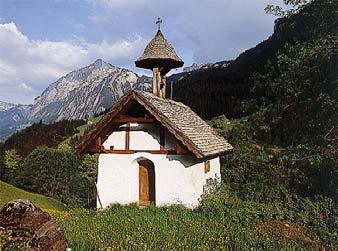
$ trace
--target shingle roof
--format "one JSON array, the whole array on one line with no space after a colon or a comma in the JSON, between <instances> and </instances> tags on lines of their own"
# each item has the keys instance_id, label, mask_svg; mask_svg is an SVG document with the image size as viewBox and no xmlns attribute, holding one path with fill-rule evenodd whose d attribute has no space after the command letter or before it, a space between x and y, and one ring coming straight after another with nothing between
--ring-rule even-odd
<instances>
[{"instance_id":1,"label":"shingle roof","mask_svg":"<svg viewBox=\"0 0 338 251\"><path fill-rule=\"evenodd\" d=\"M180 135L182 138L182 142L192 146L199 156L196 157L206 157L212 155L217 155L232 149L232 146L209 125L187 106L182 103L166 99L160 98L148 92L136 92L137 96L139 96L148 108L149 111L161 122L166 122L168 125L174 131L174 135Z\"/></svg>"},{"instance_id":2,"label":"shingle roof","mask_svg":"<svg viewBox=\"0 0 338 251\"><path fill-rule=\"evenodd\" d=\"M156 34L154 38L149 42L140 58L136 62L135 60L135 65L142 68L151 69L155 67L160 67L161 65L165 66L169 66L171 68L177 68L183 66L183 62L181 58L178 57L173 47L164 37L160 30Z\"/></svg>"},{"instance_id":3,"label":"shingle roof","mask_svg":"<svg viewBox=\"0 0 338 251\"><path fill-rule=\"evenodd\" d=\"M164 99L147 92L133 90L122 98L120 100L107 114L99 123L100 124L109 123L114 115L119 111L131 100L135 100L139 103L164 126L194 154L198 158L206 158L220 155L232 149L233 147L209 125L203 120L187 106L182 103L167 99ZM89 142L88 138L95 136L95 127L92 132L91 130L79 146L77 151L81 152Z\"/></svg>"}]
</instances>

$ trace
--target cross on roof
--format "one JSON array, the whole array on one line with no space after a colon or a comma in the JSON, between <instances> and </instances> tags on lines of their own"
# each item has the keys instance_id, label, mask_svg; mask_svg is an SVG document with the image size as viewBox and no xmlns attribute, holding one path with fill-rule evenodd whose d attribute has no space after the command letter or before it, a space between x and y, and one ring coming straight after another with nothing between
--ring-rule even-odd
<instances>
[{"instance_id":1,"label":"cross on roof","mask_svg":"<svg viewBox=\"0 0 338 251\"><path fill-rule=\"evenodd\" d=\"M162 19L159 17L158 16L156 23L158 26L158 30L160 30L160 24L162 23Z\"/></svg>"}]
</instances>

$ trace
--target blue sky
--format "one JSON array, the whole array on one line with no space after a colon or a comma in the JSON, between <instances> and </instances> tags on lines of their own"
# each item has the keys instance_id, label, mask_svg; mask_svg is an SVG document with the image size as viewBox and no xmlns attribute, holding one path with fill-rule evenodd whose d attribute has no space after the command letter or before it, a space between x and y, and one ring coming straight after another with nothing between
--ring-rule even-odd
<instances>
[{"instance_id":1,"label":"blue sky","mask_svg":"<svg viewBox=\"0 0 338 251\"><path fill-rule=\"evenodd\" d=\"M174 0L170 1L148 0L0 0L0 100L15 103L33 103L35 97L39 95L47 86L68 72L88 65L96 59L100 58L114 65L131 69L141 74L148 73L135 68L133 62L142 52L146 44L154 35L156 31L155 21L159 15L163 20L162 30L167 39L171 41L180 57L185 61L185 66L191 65L193 62L200 63L214 62L234 58L241 52L252 47L273 33L274 17L265 14L264 7L268 4L280 4L282 0Z\"/></svg>"}]
</instances>

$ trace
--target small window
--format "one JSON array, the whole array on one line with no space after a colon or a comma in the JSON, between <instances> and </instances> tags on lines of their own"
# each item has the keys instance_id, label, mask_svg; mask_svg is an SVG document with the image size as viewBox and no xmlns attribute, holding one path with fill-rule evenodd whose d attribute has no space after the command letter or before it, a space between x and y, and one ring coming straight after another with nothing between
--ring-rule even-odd
<instances>
[{"instance_id":1,"label":"small window","mask_svg":"<svg viewBox=\"0 0 338 251\"><path fill-rule=\"evenodd\" d=\"M210 170L210 160L208 160L204 162L204 169L205 173L208 173Z\"/></svg>"}]
</instances>

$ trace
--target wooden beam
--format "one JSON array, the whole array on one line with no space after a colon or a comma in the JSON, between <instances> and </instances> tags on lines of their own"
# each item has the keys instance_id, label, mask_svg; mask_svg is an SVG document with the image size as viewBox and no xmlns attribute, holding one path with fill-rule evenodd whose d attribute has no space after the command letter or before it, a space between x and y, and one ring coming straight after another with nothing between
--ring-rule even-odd
<instances>
[{"instance_id":1,"label":"wooden beam","mask_svg":"<svg viewBox=\"0 0 338 251\"><path fill-rule=\"evenodd\" d=\"M125 137L125 150L129 150L130 146L130 124L129 122L126 126Z\"/></svg>"},{"instance_id":2,"label":"wooden beam","mask_svg":"<svg viewBox=\"0 0 338 251\"><path fill-rule=\"evenodd\" d=\"M111 124L116 124L133 123L153 123L156 121L150 118L138 117L129 117L127 118L117 118L113 120L112 120Z\"/></svg>"},{"instance_id":3,"label":"wooden beam","mask_svg":"<svg viewBox=\"0 0 338 251\"><path fill-rule=\"evenodd\" d=\"M76 153L80 154L86 151L86 150L91 151L93 147L89 145L94 143L91 142L96 138L101 134L102 134L102 130L106 128L111 124L112 118L119 115L128 104L131 99L135 98L135 96L134 92L129 93L131 94L125 97L120 99L118 103L113 107L111 111L109 111L107 116L111 117L102 121L98 123L95 130L90 132L84 139L80 146L78 148Z\"/></svg>"},{"instance_id":4,"label":"wooden beam","mask_svg":"<svg viewBox=\"0 0 338 251\"><path fill-rule=\"evenodd\" d=\"M143 132L148 132L150 131L146 128L139 127L135 127L131 126L130 129L131 133L132 131ZM125 128L124 127L120 127L115 130L112 131L125 131Z\"/></svg>"},{"instance_id":5,"label":"wooden beam","mask_svg":"<svg viewBox=\"0 0 338 251\"><path fill-rule=\"evenodd\" d=\"M175 148L177 152L177 154L183 154L187 152L184 148L180 142L177 142L175 146Z\"/></svg>"},{"instance_id":6,"label":"wooden beam","mask_svg":"<svg viewBox=\"0 0 338 251\"><path fill-rule=\"evenodd\" d=\"M210 171L210 160L206 160L205 162L204 160L204 172L207 173Z\"/></svg>"},{"instance_id":7,"label":"wooden beam","mask_svg":"<svg viewBox=\"0 0 338 251\"><path fill-rule=\"evenodd\" d=\"M158 77L159 69L155 67L152 71L153 71L153 85L152 83L153 94L156 96L158 96L158 84L159 80Z\"/></svg>"},{"instance_id":8,"label":"wooden beam","mask_svg":"<svg viewBox=\"0 0 338 251\"><path fill-rule=\"evenodd\" d=\"M95 145L95 149L98 150L100 150L102 148L102 144L101 137L98 137L95 143L97 143Z\"/></svg>"},{"instance_id":9,"label":"wooden beam","mask_svg":"<svg viewBox=\"0 0 338 251\"><path fill-rule=\"evenodd\" d=\"M160 126L160 133L159 131L160 135L160 150L164 150L165 148L165 131L163 127L163 126L160 125L159 128Z\"/></svg>"},{"instance_id":10,"label":"wooden beam","mask_svg":"<svg viewBox=\"0 0 338 251\"><path fill-rule=\"evenodd\" d=\"M144 152L154 154L177 154L175 149L167 150L120 150L116 149L110 150L105 149L101 151L104 153L122 154L131 154L135 153Z\"/></svg>"}]
</instances>

